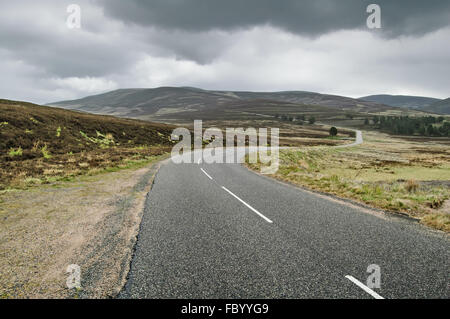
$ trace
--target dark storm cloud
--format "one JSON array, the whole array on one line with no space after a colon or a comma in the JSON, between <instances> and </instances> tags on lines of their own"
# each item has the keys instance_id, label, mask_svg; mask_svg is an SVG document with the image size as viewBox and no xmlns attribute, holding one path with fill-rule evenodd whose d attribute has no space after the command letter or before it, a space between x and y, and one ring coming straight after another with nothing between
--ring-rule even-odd
<instances>
[{"instance_id":1,"label":"dark storm cloud","mask_svg":"<svg viewBox=\"0 0 450 319\"><path fill-rule=\"evenodd\" d=\"M173 29L197 32L217 29L224 30L232 30L266 24L270 24L298 34L316 36L335 30L364 28L367 17L366 9L369 4L374 3L381 5L383 26L382 33L387 36L410 35L421 35L438 29L448 25L450 18L450 1L444 0L313 0L306 1L296 0L284 0L280 1L268 0L131 0L127 1L119 0L97 0L103 5L106 14L125 22L159 27L163 29Z\"/></svg>"}]
</instances>

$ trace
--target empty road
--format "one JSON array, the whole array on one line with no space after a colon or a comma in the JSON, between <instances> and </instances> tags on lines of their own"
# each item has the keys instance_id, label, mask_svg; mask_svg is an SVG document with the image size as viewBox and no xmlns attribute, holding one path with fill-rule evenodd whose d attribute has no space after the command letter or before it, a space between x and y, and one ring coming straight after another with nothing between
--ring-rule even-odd
<instances>
[{"instance_id":1,"label":"empty road","mask_svg":"<svg viewBox=\"0 0 450 319\"><path fill-rule=\"evenodd\" d=\"M446 234L425 228L414 221L374 212L272 180L249 171L239 164L207 164L203 161L190 164L175 164L169 160L159 171L148 197L128 280L119 297L124 298L391 298L449 298L449 240ZM381 271L381 288L367 287L368 265L377 264Z\"/></svg>"}]
</instances>

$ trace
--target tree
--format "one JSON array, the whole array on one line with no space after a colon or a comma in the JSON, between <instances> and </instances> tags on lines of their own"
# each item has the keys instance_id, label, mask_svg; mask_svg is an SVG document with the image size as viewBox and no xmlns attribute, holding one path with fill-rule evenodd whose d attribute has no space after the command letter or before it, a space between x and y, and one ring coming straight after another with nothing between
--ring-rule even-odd
<instances>
[{"instance_id":1,"label":"tree","mask_svg":"<svg viewBox=\"0 0 450 319\"><path fill-rule=\"evenodd\" d=\"M308 121L310 125L311 124L314 124L316 120L315 117L310 117Z\"/></svg>"},{"instance_id":2,"label":"tree","mask_svg":"<svg viewBox=\"0 0 450 319\"><path fill-rule=\"evenodd\" d=\"M419 127L418 131L419 135L423 135L421 136L425 135L426 129L424 125L423 124Z\"/></svg>"},{"instance_id":3,"label":"tree","mask_svg":"<svg viewBox=\"0 0 450 319\"><path fill-rule=\"evenodd\" d=\"M432 124L428 124L427 128L426 129L426 134L427 136L431 136L435 135L435 131L433 126Z\"/></svg>"},{"instance_id":4,"label":"tree","mask_svg":"<svg viewBox=\"0 0 450 319\"><path fill-rule=\"evenodd\" d=\"M337 128L335 127L331 127L330 130L330 136L336 136L338 133Z\"/></svg>"},{"instance_id":5,"label":"tree","mask_svg":"<svg viewBox=\"0 0 450 319\"><path fill-rule=\"evenodd\" d=\"M374 124L378 124L380 120L381 119L377 116L374 116L373 120Z\"/></svg>"}]
</instances>

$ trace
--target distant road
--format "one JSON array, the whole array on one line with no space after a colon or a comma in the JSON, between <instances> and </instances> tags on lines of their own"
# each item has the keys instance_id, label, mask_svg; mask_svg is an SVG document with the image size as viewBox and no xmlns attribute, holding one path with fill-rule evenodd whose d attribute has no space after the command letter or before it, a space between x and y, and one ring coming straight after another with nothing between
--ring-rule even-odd
<instances>
[{"instance_id":1,"label":"distant road","mask_svg":"<svg viewBox=\"0 0 450 319\"><path fill-rule=\"evenodd\" d=\"M449 298L448 282L450 253L448 235L428 229L413 221L374 212L272 180L254 173L239 164L176 164L169 162L160 169L146 203L145 211L128 282L119 297L124 298ZM381 289L367 287L367 269L372 263L381 267ZM362 143L362 133L357 131L355 145Z\"/></svg>"},{"instance_id":2,"label":"distant road","mask_svg":"<svg viewBox=\"0 0 450 319\"><path fill-rule=\"evenodd\" d=\"M363 139L362 132L359 130L354 130L356 134L354 143L341 145L335 146L339 148L346 147L351 147L359 145L363 143Z\"/></svg>"}]
</instances>

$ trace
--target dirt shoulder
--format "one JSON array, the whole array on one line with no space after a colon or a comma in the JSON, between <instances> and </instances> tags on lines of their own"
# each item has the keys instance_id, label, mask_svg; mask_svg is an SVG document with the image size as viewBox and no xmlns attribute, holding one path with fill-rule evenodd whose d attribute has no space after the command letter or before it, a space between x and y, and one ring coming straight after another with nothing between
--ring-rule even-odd
<instances>
[{"instance_id":1,"label":"dirt shoulder","mask_svg":"<svg viewBox=\"0 0 450 319\"><path fill-rule=\"evenodd\" d=\"M0 298L102 298L113 297L118 293L125 282L142 215L146 195L149 191L163 155L139 167L125 169L88 176L80 176L69 182L57 182L25 190L11 190L0 193ZM66 286L67 277L66 268L72 264L78 264L81 269L81 289L69 290Z\"/></svg>"}]
</instances>

